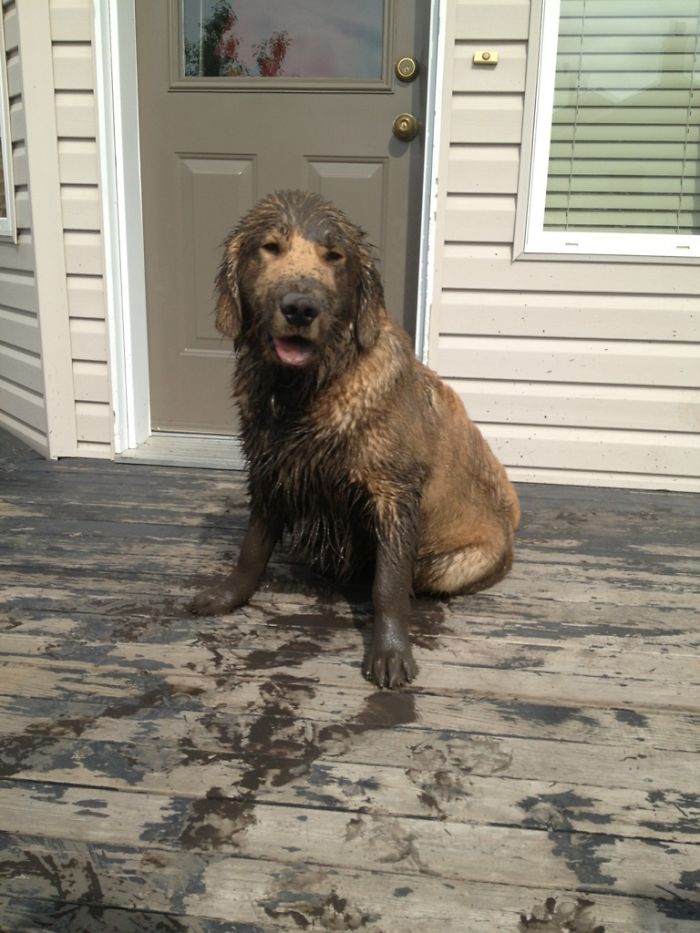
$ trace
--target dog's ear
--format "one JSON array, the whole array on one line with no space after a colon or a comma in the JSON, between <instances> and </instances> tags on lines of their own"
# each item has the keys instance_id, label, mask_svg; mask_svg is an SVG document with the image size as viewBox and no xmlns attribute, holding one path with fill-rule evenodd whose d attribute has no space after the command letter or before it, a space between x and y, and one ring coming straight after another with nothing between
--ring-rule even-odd
<instances>
[{"instance_id":1,"label":"dog's ear","mask_svg":"<svg viewBox=\"0 0 700 933\"><path fill-rule=\"evenodd\" d=\"M375 344L379 336L379 329L380 313L384 305L384 295L381 279L373 258L369 252L364 251L360 258L359 287L358 304L355 325L356 338L360 349L368 349Z\"/></svg>"},{"instance_id":2,"label":"dog's ear","mask_svg":"<svg viewBox=\"0 0 700 933\"><path fill-rule=\"evenodd\" d=\"M226 242L222 259L215 282L216 298L217 296L215 326L222 335L236 339L240 334L242 323L242 318L238 277L238 271L241 247L241 236L231 236Z\"/></svg>"}]
</instances>

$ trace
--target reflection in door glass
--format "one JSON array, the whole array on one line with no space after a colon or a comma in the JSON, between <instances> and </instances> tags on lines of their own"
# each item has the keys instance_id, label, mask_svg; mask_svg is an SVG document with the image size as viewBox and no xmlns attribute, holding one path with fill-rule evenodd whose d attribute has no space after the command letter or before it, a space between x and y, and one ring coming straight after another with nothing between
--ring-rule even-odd
<instances>
[{"instance_id":1,"label":"reflection in door glass","mask_svg":"<svg viewBox=\"0 0 700 933\"><path fill-rule=\"evenodd\" d=\"M186 77L256 78L261 77L373 80L380 79L382 74L384 0L181 0L184 47L183 72Z\"/></svg>"}]
</instances>

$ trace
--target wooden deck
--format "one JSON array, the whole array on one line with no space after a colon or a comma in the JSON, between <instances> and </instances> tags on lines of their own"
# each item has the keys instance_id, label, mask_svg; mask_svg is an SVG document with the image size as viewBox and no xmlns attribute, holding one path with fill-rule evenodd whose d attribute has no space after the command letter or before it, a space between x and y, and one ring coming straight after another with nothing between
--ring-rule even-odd
<instances>
[{"instance_id":1,"label":"wooden deck","mask_svg":"<svg viewBox=\"0 0 700 933\"><path fill-rule=\"evenodd\" d=\"M380 693L362 680L359 667L368 629L368 588L337 588L274 556L264 587L245 610L214 620L194 620L182 608L194 588L225 569L240 540L247 512L241 474L81 461L49 464L3 436L0 519L0 931L232 931L323 930L596 933L691 933L700 929L700 496L523 486L524 519L513 572L499 587L474 597L415 603L414 645L421 672L412 690Z\"/></svg>"}]
</instances>

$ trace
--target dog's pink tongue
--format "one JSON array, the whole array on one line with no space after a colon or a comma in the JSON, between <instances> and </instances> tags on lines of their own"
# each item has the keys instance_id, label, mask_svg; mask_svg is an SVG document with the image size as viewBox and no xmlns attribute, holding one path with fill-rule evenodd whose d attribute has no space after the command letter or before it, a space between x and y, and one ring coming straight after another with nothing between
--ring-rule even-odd
<instances>
[{"instance_id":1,"label":"dog's pink tongue","mask_svg":"<svg viewBox=\"0 0 700 933\"><path fill-rule=\"evenodd\" d=\"M313 352L313 346L310 342L296 338L275 338L274 341L275 350L279 359L285 364L293 366L303 366L309 359Z\"/></svg>"}]
</instances>

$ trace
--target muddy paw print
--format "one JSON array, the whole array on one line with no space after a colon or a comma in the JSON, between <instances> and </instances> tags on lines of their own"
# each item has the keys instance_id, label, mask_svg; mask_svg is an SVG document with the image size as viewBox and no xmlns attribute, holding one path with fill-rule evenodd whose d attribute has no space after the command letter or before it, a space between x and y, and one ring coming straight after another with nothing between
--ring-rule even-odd
<instances>
[{"instance_id":1,"label":"muddy paw print","mask_svg":"<svg viewBox=\"0 0 700 933\"><path fill-rule=\"evenodd\" d=\"M363 908L356 897L347 895L322 872L291 869L281 873L274 881L273 890L259 903L269 918L289 923L289 928L316 929L331 931L349 931L361 929L375 929L374 924L380 920L379 915Z\"/></svg>"},{"instance_id":2,"label":"muddy paw print","mask_svg":"<svg viewBox=\"0 0 700 933\"><path fill-rule=\"evenodd\" d=\"M467 739L454 739L440 749L426 743L412 748L412 766L407 771L408 778L420 789L419 798L424 805L442 817L446 817L445 804L468 793L466 778L472 773L484 775L497 773L508 770L513 756L501 743L489 737L474 736Z\"/></svg>"},{"instance_id":3,"label":"muddy paw print","mask_svg":"<svg viewBox=\"0 0 700 933\"><path fill-rule=\"evenodd\" d=\"M594 902L583 898L578 898L576 902L566 901L558 903L556 898L550 897L541 905L536 906L529 916L522 913L519 928L522 933L533 933L533 931L543 931L543 933L605 933L605 927L596 920L593 912Z\"/></svg>"},{"instance_id":4,"label":"muddy paw print","mask_svg":"<svg viewBox=\"0 0 700 933\"><path fill-rule=\"evenodd\" d=\"M398 819L379 813L372 813L351 818L346 827L345 842L355 845L359 844L363 852L373 851L373 859L382 864L399 864L425 870L415 842L414 835L406 830Z\"/></svg>"}]
</instances>

